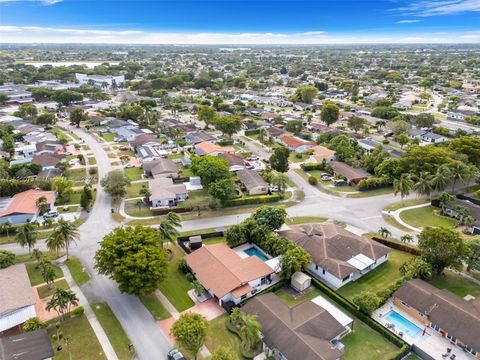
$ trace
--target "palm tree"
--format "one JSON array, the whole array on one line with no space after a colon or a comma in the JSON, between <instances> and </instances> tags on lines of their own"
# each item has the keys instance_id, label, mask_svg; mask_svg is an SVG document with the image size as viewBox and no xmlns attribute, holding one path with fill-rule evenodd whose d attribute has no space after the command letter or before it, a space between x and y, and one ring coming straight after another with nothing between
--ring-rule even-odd
<instances>
[{"instance_id":1,"label":"palm tree","mask_svg":"<svg viewBox=\"0 0 480 360\"><path fill-rule=\"evenodd\" d=\"M33 259L34 257L37 262L37 263L35 267L38 268L40 265L41 264L40 261L43 255L41 251L38 249L33 249L32 253Z\"/></svg>"},{"instance_id":2,"label":"palm tree","mask_svg":"<svg viewBox=\"0 0 480 360\"><path fill-rule=\"evenodd\" d=\"M258 321L255 315L245 315L243 321L244 319L244 324L240 331L243 336L247 341L250 350L254 350L258 348L261 342L260 329L261 331L261 325Z\"/></svg>"},{"instance_id":3,"label":"palm tree","mask_svg":"<svg viewBox=\"0 0 480 360\"><path fill-rule=\"evenodd\" d=\"M402 202L403 204L404 197L408 196L413 188L414 184L409 174L402 174L402 175L399 179L395 179L393 183L393 187L395 196L399 193L400 193Z\"/></svg>"},{"instance_id":4,"label":"palm tree","mask_svg":"<svg viewBox=\"0 0 480 360\"><path fill-rule=\"evenodd\" d=\"M386 238L391 237L392 233L391 234L390 230L385 227L381 227L378 231L378 234L381 236L385 239L388 239Z\"/></svg>"},{"instance_id":5,"label":"palm tree","mask_svg":"<svg viewBox=\"0 0 480 360\"><path fill-rule=\"evenodd\" d=\"M452 175L450 170L447 166L443 165L437 169L436 173L432 178L432 182L433 188L437 191L444 191L447 187L451 180Z\"/></svg>"},{"instance_id":6,"label":"palm tree","mask_svg":"<svg viewBox=\"0 0 480 360\"><path fill-rule=\"evenodd\" d=\"M144 201L140 199L139 199L135 201L134 205L138 207L139 211L140 211L144 204Z\"/></svg>"},{"instance_id":7,"label":"palm tree","mask_svg":"<svg viewBox=\"0 0 480 360\"><path fill-rule=\"evenodd\" d=\"M11 223L7 221L7 222L0 224L0 233L5 233L9 238L9 233L12 229L12 225Z\"/></svg>"},{"instance_id":8,"label":"palm tree","mask_svg":"<svg viewBox=\"0 0 480 360\"><path fill-rule=\"evenodd\" d=\"M464 224L464 218L468 216L470 216L469 209L464 206L460 205L456 205L453 210L456 214L457 219L458 219L460 224Z\"/></svg>"},{"instance_id":9,"label":"palm tree","mask_svg":"<svg viewBox=\"0 0 480 360\"><path fill-rule=\"evenodd\" d=\"M18 228L16 234L16 241L23 247L28 246L29 254L31 254L31 250L34 246L36 242L36 231L34 225L31 223L25 223Z\"/></svg>"},{"instance_id":10,"label":"palm tree","mask_svg":"<svg viewBox=\"0 0 480 360\"><path fill-rule=\"evenodd\" d=\"M453 180L452 185L452 192L455 193L455 186L457 182L458 181L463 182L467 181L470 177L471 175L471 171L469 167L465 164L460 162L456 162L453 166L450 167L451 173L451 179Z\"/></svg>"},{"instance_id":11,"label":"palm tree","mask_svg":"<svg viewBox=\"0 0 480 360\"><path fill-rule=\"evenodd\" d=\"M63 315L69 312L72 306L77 306L79 301L79 300L73 291L61 289L62 288L56 288L55 292L49 302L47 303L46 310L49 311L53 309L57 312L57 314L63 317Z\"/></svg>"},{"instance_id":12,"label":"palm tree","mask_svg":"<svg viewBox=\"0 0 480 360\"><path fill-rule=\"evenodd\" d=\"M42 197L37 198L35 204L36 202L36 206L39 211L40 214L42 214L44 210L46 205L47 205L47 200L45 196L40 196Z\"/></svg>"},{"instance_id":13,"label":"palm tree","mask_svg":"<svg viewBox=\"0 0 480 360\"><path fill-rule=\"evenodd\" d=\"M40 268L42 276L44 280L47 284L48 289L52 289L53 284L56 276L55 270L49 261L43 261L41 264Z\"/></svg>"},{"instance_id":14,"label":"palm tree","mask_svg":"<svg viewBox=\"0 0 480 360\"><path fill-rule=\"evenodd\" d=\"M400 237L400 241L403 243L407 243L407 244L412 242L414 238L413 237L413 236L409 234L405 234Z\"/></svg>"},{"instance_id":15,"label":"palm tree","mask_svg":"<svg viewBox=\"0 0 480 360\"><path fill-rule=\"evenodd\" d=\"M430 173L426 172L421 172L417 178L417 180L413 187L413 189L417 194L417 196L424 195L430 197L430 195L433 190L432 180L432 176Z\"/></svg>"},{"instance_id":16,"label":"palm tree","mask_svg":"<svg viewBox=\"0 0 480 360\"><path fill-rule=\"evenodd\" d=\"M166 217L161 220L158 228L160 240L160 245L163 245L164 242L172 242L179 233L176 227L181 227L181 219L179 215L173 212L169 212Z\"/></svg>"},{"instance_id":17,"label":"palm tree","mask_svg":"<svg viewBox=\"0 0 480 360\"><path fill-rule=\"evenodd\" d=\"M56 249L57 253L59 248L65 248L68 260L69 255L68 251L71 243L79 240L79 234L74 224L63 219L60 219L57 225L47 240L47 247L51 248L49 244L51 242L52 249Z\"/></svg>"},{"instance_id":18,"label":"palm tree","mask_svg":"<svg viewBox=\"0 0 480 360\"><path fill-rule=\"evenodd\" d=\"M442 192L439 197L439 201L441 206L442 211L442 215L444 215L447 204L454 200L455 200L455 196L454 196L451 194L446 192Z\"/></svg>"}]
</instances>

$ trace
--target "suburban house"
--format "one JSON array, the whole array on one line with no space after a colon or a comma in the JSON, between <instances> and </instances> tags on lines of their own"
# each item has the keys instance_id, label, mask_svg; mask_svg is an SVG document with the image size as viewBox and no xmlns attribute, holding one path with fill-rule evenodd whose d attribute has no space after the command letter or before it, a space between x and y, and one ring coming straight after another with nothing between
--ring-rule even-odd
<instances>
[{"instance_id":1,"label":"suburban house","mask_svg":"<svg viewBox=\"0 0 480 360\"><path fill-rule=\"evenodd\" d=\"M467 230L473 235L480 235L480 206L472 203L467 200L463 200L457 199L447 204L444 211L445 215L447 215L454 218L458 218L459 216L455 210L455 206L460 206L467 209L468 215L472 216L476 220L471 224L469 225Z\"/></svg>"},{"instance_id":2,"label":"suburban house","mask_svg":"<svg viewBox=\"0 0 480 360\"><path fill-rule=\"evenodd\" d=\"M125 78L123 75L117 76L95 75L97 74L91 75L76 73L75 76L77 82L81 85L86 84L94 86L94 87L106 89L107 88L120 88L125 86Z\"/></svg>"},{"instance_id":3,"label":"suburban house","mask_svg":"<svg viewBox=\"0 0 480 360\"><path fill-rule=\"evenodd\" d=\"M148 162L159 159L166 156L170 154L170 152L164 145L148 143L148 144L143 145L136 147L136 155L140 162L145 163L143 162Z\"/></svg>"},{"instance_id":4,"label":"suburban house","mask_svg":"<svg viewBox=\"0 0 480 360\"><path fill-rule=\"evenodd\" d=\"M245 304L242 309L246 314L256 316L262 327L261 331L263 344L263 351L267 356L271 356L276 360L336 360L342 358L344 351L344 346L339 340L351 331L353 320L337 309L329 311L313 301L306 301L291 308L274 293L268 293L263 295L256 297ZM343 319L347 320L341 323Z\"/></svg>"},{"instance_id":5,"label":"suburban house","mask_svg":"<svg viewBox=\"0 0 480 360\"><path fill-rule=\"evenodd\" d=\"M424 133L420 136L420 137L423 142L430 143L438 143L445 142L449 140L447 137L428 131Z\"/></svg>"},{"instance_id":6,"label":"suburban house","mask_svg":"<svg viewBox=\"0 0 480 360\"><path fill-rule=\"evenodd\" d=\"M445 289L439 289L420 279L412 279L401 286L393 295L393 303L399 308L414 318L421 323L431 328L457 346L480 359L480 302L478 298L469 302Z\"/></svg>"},{"instance_id":7,"label":"suburban house","mask_svg":"<svg viewBox=\"0 0 480 360\"><path fill-rule=\"evenodd\" d=\"M331 164L335 176L340 175L344 177L350 184L358 184L361 180L366 179L371 175L368 172L361 168L355 168L345 163L336 161Z\"/></svg>"},{"instance_id":8,"label":"suburban house","mask_svg":"<svg viewBox=\"0 0 480 360\"><path fill-rule=\"evenodd\" d=\"M204 142L210 142L215 141L215 138L208 134L203 131L196 131L188 134L185 137L186 142L191 145L195 145Z\"/></svg>"},{"instance_id":9,"label":"suburban house","mask_svg":"<svg viewBox=\"0 0 480 360\"><path fill-rule=\"evenodd\" d=\"M53 154L56 153L63 151L64 147L64 146L60 141L56 140L52 141L47 140L40 142L39 142L35 144L36 148L36 154L49 153Z\"/></svg>"},{"instance_id":10,"label":"suburban house","mask_svg":"<svg viewBox=\"0 0 480 360\"><path fill-rule=\"evenodd\" d=\"M185 201L188 197L188 192L184 184L174 184L172 179L163 177L161 178L156 178L149 181L149 189L151 193L150 200L152 209L165 208L177 205L179 201Z\"/></svg>"},{"instance_id":11,"label":"suburban house","mask_svg":"<svg viewBox=\"0 0 480 360\"><path fill-rule=\"evenodd\" d=\"M283 135L287 134L287 132L283 129L277 126L272 126L267 129L268 136L274 138L278 138Z\"/></svg>"},{"instance_id":12,"label":"suburban house","mask_svg":"<svg viewBox=\"0 0 480 360\"><path fill-rule=\"evenodd\" d=\"M53 359L54 355L55 355L52 347L49 334L47 329L40 329L38 330L19 334L12 336L0 338L0 353L2 356L2 360L48 360Z\"/></svg>"},{"instance_id":13,"label":"suburban house","mask_svg":"<svg viewBox=\"0 0 480 360\"><path fill-rule=\"evenodd\" d=\"M316 146L312 148L313 152L313 153L310 158L312 162L319 163L324 163L322 162L330 163L334 161L335 159L335 151L329 149L323 146L319 145Z\"/></svg>"},{"instance_id":14,"label":"suburban house","mask_svg":"<svg viewBox=\"0 0 480 360\"><path fill-rule=\"evenodd\" d=\"M176 164L172 160L168 159L161 158L156 160L142 163L142 167L145 176L149 177L150 176L154 178L177 178L179 175L178 170Z\"/></svg>"},{"instance_id":15,"label":"suburban house","mask_svg":"<svg viewBox=\"0 0 480 360\"><path fill-rule=\"evenodd\" d=\"M246 170L241 170L236 173L237 176L242 185L244 186L249 196L250 195L262 195L268 193L268 183L256 172L251 170L245 169Z\"/></svg>"},{"instance_id":16,"label":"suburban house","mask_svg":"<svg viewBox=\"0 0 480 360\"><path fill-rule=\"evenodd\" d=\"M137 135L134 139L129 142L130 147L133 152L136 148L141 146L148 145L154 145L159 143L155 135L153 134L146 133L142 133L142 134Z\"/></svg>"},{"instance_id":17,"label":"suburban house","mask_svg":"<svg viewBox=\"0 0 480 360\"><path fill-rule=\"evenodd\" d=\"M55 168L56 165L61 162L65 161L65 155L61 154L54 153L50 153L42 152L44 153L34 155L31 161L32 163L37 164L42 166L42 170L46 170Z\"/></svg>"},{"instance_id":18,"label":"suburban house","mask_svg":"<svg viewBox=\"0 0 480 360\"><path fill-rule=\"evenodd\" d=\"M207 155L216 156L221 153L234 153L235 151L234 147L228 146L223 147L214 143L208 142L202 142L195 145L195 153L199 156L203 156Z\"/></svg>"},{"instance_id":19,"label":"suburban house","mask_svg":"<svg viewBox=\"0 0 480 360\"><path fill-rule=\"evenodd\" d=\"M318 122L312 122L304 127L306 128L306 129L313 132L314 133L321 134L328 133L336 131L335 128L332 128L328 126Z\"/></svg>"},{"instance_id":20,"label":"suburban house","mask_svg":"<svg viewBox=\"0 0 480 360\"><path fill-rule=\"evenodd\" d=\"M355 281L371 270L377 267L388 259L389 248L370 239L355 234L335 224L313 225L315 224L305 224L291 229L279 231L278 234L289 239L301 247L311 255L312 263L308 265L307 270L312 275L321 280L331 287L337 289L351 281Z\"/></svg>"},{"instance_id":21,"label":"suburban house","mask_svg":"<svg viewBox=\"0 0 480 360\"><path fill-rule=\"evenodd\" d=\"M287 147L287 149L291 151L295 151L299 153L303 153L312 148L316 144L313 142L304 140L294 136L286 134L280 136L278 142L286 147Z\"/></svg>"},{"instance_id":22,"label":"suburban house","mask_svg":"<svg viewBox=\"0 0 480 360\"><path fill-rule=\"evenodd\" d=\"M235 153L221 153L217 156L227 161L229 166L229 171L234 172L245 169L245 162L244 158L240 155Z\"/></svg>"},{"instance_id":23,"label":"suburban house","mask_svg":"<svg viewBox=\"0 0 480 360\"><path fill-rule=\"evenodd\" d=\"M30 91L28 91L28 86L21 84L10 84L6 85L0 85L0 94L8 96L7 102L10 103L22 104L23 103L33 102L34 100L32 96Z\"/></svg>"},{"instance_id":24,"label":"suburban house","mask_svg":"<svg viewBox=\"0 0 480 360\"><path fill-rule=\"evenodd\" d=\"M28 319L36 316L35 306L36 300L29 279L25 264L16 264L0 270L0 336L4 331L11 330L7 333L17 333L21 331L21 325Z\"/></svg>"},{"instance_id":25,"label":"suburban house","mask_svg":"<svg viewBox=\"0 0 480 360\"><path fill-rule=\"evenodd\" d=\"M216 298L221 305L232 302L237 305L242 301L254 295L258 292L272 285L274 280L272 276L276 271L256 256L248 256L243 258L236 252L223 243L210 245L204 246L185 257L187 264L197 279L211 296Z\"/></svg>"},{"instance_id":26,"label":"suburban house","mask_svg":"<svg viewBox=\"0 0 480 360\"><path fill-rule=\"evenodd\" d=\"M39 213L39 209L36 204L37 200L43 196L46 198L46 204L51 208L53 208L55 200L55 192L51 191L45 191L33 189L32 189L16 194L11 198L5 198L0 200L0 224L8 222L12 224L22 224L35 220Z\"/></svg>"}]
</instances>

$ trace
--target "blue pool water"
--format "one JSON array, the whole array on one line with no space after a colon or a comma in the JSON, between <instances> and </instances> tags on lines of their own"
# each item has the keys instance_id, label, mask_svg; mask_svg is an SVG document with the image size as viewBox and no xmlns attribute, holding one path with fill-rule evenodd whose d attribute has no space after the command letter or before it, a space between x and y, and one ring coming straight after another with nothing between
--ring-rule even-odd
<instances>
[{"instance_id":1,"label":"blue pool water","mask_svg":"<svg viewBox=\"0 0 480 360\"><path fill-rule=\"evenodd\" d=\"M411 322L398 313L394 311L390 311L384 318L389 322L395 325L395 328L409 335L410 337L415 338L422 335L423 330Z\"/></svg>"},{"instance_id":2,"label":"blue pool water","mask_svg":"<svg viewBox=\"0 0 480 360\"><path fill-rule=\"evenodd\" d=\"M252 247L245 250L244 251L247 255L252 256L256 256L265 262L269 259L260 251L254 247Z\"/></svg>"}]
</instances>

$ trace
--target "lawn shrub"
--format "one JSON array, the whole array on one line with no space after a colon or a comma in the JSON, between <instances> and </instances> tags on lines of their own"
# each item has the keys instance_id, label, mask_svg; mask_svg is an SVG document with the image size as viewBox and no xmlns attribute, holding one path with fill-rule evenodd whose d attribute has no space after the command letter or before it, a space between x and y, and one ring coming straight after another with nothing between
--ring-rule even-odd
<instances>
[{"instance_id":1,"label":"lawn shrub","mask_svg":"<svg viewBox=\"0 0 480 360\"><path fill-rule=\"evenodd\" d=\"M233 206L248 205L255 204L260 204L264 203L275 202L281 200L281 195L277 193L278 194L266 195L262 195L243 198L234 199L228 200L224 203L224 206L228 207Z\"/></svg>"},{"instance_id":2,"label":"lawn shrub","mask_svg":"<svg viewBox=\"0 0 480 360\"><path fill-rule=\"evenodd\" d=\"M260 133L260 129L248 129L250 130L245 130L245 132L244 132L246 136L255 135Z\"/></svg>"},{"instance_id":3,"label":"lawn shrub","mask_svg":"<svg viewBox=\"0 0 480 360\"><path fill-rule=\"evenodd\" d=\"M326 165L323 163L303 163L305 164L301 164L301 166L302 170L306 171L319 170L326 170Z\"/></svg>"},{"instance_id":4,"label":"lawn shrub","mask_svg":"<svg viewBox=\"0 0 480 360\"><path fill-rule=\"evenodd\" d=\"M371 178L364 179L360 181L357 187L359 191L363 191L375 189L388 186L391 185L389 179L385 177L369 177Z\"/></svg>"},{"instance_id":5,"label":"lawn shrub","mask_svg":"<svg viewBox=\"0 0 480 360\"><path fill-rule=\"evenodd\" d=\"M310 185L316 186L318 183L318 179L314 176L309 176L308 181Z\"/></svg>"}]
</instances>

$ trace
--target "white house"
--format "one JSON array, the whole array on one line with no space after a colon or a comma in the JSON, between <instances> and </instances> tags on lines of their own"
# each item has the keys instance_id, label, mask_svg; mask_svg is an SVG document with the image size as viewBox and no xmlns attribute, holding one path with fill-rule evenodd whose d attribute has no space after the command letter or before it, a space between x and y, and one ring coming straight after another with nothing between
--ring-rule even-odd
<instances>
[{"instance_id":1,"label":"white house","mask_svg":"<svg viewBox=\"0 0 480 360\"><path fill-rule=\"evenodd\" d=\"M174 184L172 178L156 178L149 181L149 187L151 194L150 198L151 205L151 209L167 208L169 207L176 206L178 202L186 200L188 197L188 192L184 184Z\"/></svg>"},{"instance_id":2,"label":"white house","mask_svg":"<svg viewBox=\"0 0 480 360\"><path fill-rule=\"evenodd\" d=\"M362 276L387 260L390 249L385 246L370 239L356 235L335 224L315 225L307 224L287 230L278 231L279 235L288 238L309 253L312 259L312 263L308 265L307 270L312 275L321 280L331 287L337 289L351 281L355 281Z\"/></svg>"},{"instance_id":3,"label":"white house","mask_svg":"<svg viewBox=\"0 0 480 360\"><path fill-rule=\"evenodd\" d=\"M21 326L28 318L36 317L35 304L35 298L26 269L25 264L16 264L0 270L0 334L4 331Z\"/></svg>"}]
</instances>

